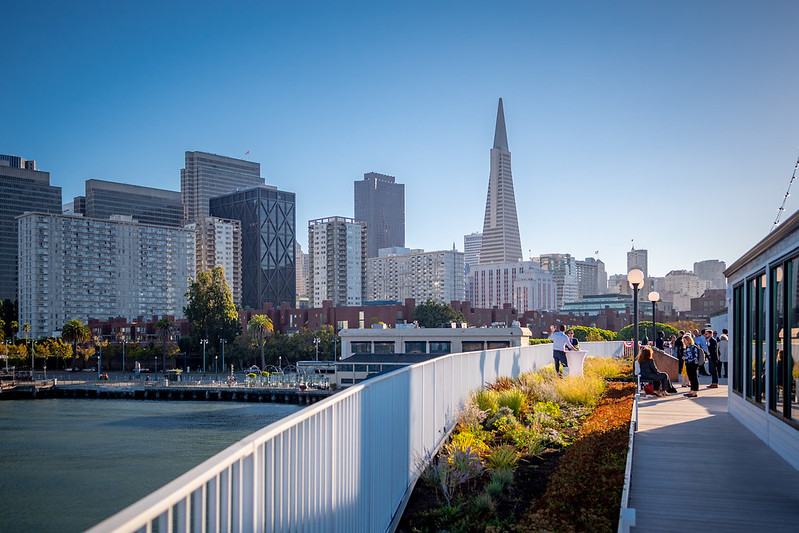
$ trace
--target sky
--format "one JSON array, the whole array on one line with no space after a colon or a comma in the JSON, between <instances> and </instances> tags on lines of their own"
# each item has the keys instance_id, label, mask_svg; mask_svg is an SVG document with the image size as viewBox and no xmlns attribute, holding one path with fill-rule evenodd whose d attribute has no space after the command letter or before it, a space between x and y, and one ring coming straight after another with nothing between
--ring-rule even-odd
<instances>
[{"instance_id":1,"label":"sky","mask_svg":"<svg viewBox=\"0 0 799 533\"><path fill-rule=\"evenodd\" d=\"M0 86L0 152L34 160L63 191L64 204L83 192L85 179L95 178L179 191L185 150L198 150L260 162L265 183L297 194L297 239L307 252L307 220L331 216L353 216L353 183L371 171L393 175L406 186L406 246L428 250L463 248L463 235L482 229L498 97L503 99L524 257L556 252L602 259L609 274L626 273L626 252L633 246L649 250L649 275L662 276L674 269L691 269L696 261L719 258L729 265L768 234L774 223L799 156L799 41L796 37L798 1L713 1L343 2L127 2L22 2L4 2L0 52L5 71ZM782 221L799 208L795 194L787 199Z\"/></svg>"}]
</instances>

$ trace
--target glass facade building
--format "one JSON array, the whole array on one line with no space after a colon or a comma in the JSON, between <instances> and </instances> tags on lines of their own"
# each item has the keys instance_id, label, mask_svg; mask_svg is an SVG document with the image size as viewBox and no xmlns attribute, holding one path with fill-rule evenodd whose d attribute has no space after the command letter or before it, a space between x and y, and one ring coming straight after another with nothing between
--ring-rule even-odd
<instances>
[{"instance_id":1,"label":"glass facade building","mask_svg":"<svg viewBox=\"0 0 799 533\"><path fill-rule=\"evenodd\" d=\"M211 216L241 221L241 253L242 307L261 310L266 302L278 306L285 301L293 306L296 296L296 261L295 257L296 223L295 194L266 186L258 186L213 198L209 202Z\"/></svg>"},{"instance_id":2,"label":"glass facade building","mask_svg":"<svg viewBox=\"0 0 799 533\"><path fill-rule=\"evenodd\" d=\"M377 173L371 172L364 174L364 180L354 182L354 220L366 222L367 227L366 244L368 258L377 257L381 248L405 247L405 185L397 183L395 177Z\"/></svg>"},{"instance_id":3,"label":"glass facade building","mask_svg":"<svg viewBox=\"0 0 799 533\"><path fill-rule=\"evenodd\" d=\"M191 222L209 215L209 202L211 198L221 196L242 189L260 186L266 182L260 176L260 164L253 162L197 151L186 151L185 156L185 168L181 169L181 195L187 221Z\"/></svg>"},{"instance_id":4,"label":"glass facade building","mask_svg":"<svg viewBox=\"0 0 799 533\"><path fill-rule=\"evenodd\" d=\"M93 179L88 179L85 184L85 197L76 197L74 201L74 208L76 213L81 213L90 218L107 219L114 215L127 215L143 224L177 227L183 227L183 209L180 192Z\"/></svg>"},{"instance_id":5,"label":"glass facade building","mask_svg":"<svg viewBox=\"0 0 799 533\"><path fill-rule=\"evenodd\" d=\"M18 223L16 218L26 212L62 213L62 191L60 187L50 186L50 173L37 171L35 162L11 155L0 155L0 300L5 299L15 300L18 296Z\"/></svg>"}]
</instances>

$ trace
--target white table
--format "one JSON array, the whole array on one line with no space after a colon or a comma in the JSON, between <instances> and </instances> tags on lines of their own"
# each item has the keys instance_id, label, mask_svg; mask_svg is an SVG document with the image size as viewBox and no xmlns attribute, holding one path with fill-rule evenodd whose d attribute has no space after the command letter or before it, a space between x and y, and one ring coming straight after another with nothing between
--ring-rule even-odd
<instances>
[{"instance_id":1,"label":"white table","mask_svg":"<svg viewBox=\"0 0 799 533\"><path fill-rule=\"evenodd\" d=\"M570 376L583 376L583 366L584 360L587 354L587 350L571 350L565 352L568 365L568 372Z\"/></svg>"}]
</instances>

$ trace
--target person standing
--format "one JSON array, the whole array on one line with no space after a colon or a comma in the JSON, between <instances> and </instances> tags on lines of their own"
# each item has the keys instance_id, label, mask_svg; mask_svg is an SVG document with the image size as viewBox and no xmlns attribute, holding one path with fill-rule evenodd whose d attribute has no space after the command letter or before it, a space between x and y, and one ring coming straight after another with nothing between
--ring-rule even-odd
<instances>
[{"instance_id":1,"label":"person standing","mask_svg":"<svg viewBox=\"0 0 799 533\"><path fill-rule=\"evenodd\" d=\"M697 374L698 364L698 349L691 334L686 334L683 339L684 349L684 355L685 365L689 381L690 381L690 392L683 395L685 396L690 397L697 397L697 393L699 389L699 382Z\"/></svg>"},{"instance_id":2,"label":"person standing","mask_svg":"<svg viewBox=\"0 0 799 533\"><path fill-rule=\"evenodd\" d=\"M685 332L680 330L677 337L672 344L673 348L672 351L672 355L676 357L678 361L678 374L679 374L682 386L687 387L688 385L687 373L684 372L684 348L683 339Z\"/></svg>"},{"instance_id":3,"label":"person standing","mask_svg":"<svg viewBox=\"0 0 799 533\"><path fill-rule=\"evenodd\" d=\"M707 344L707 340L705 336L705 328L700 331L695 329L693 332L693 336L694 344L700 349L707 355L708 348ZM709 375L705 369L703 365L698 365L698 371L699 375L707 376Z\"/></svg>"},{"instance_id":4,"label":"person standing","mask_svg":"<svg viewBox=\"0 0 799 533\"><path fill-rule=\"evenodd\" d=\"M573 350L574 348L565 332L565 326L561 324L556 332L554 325L550 325L550 334L547 338L553 341L553 358L555 362L555 368L556 372L559 376L562 375L561 366L566 367L568 366L565 353L566 349Z\"/></svg>"},{"instance_id":5,"label":"person standing","mask_svg":"<svg viewBox=\"0 0 799 533\"><path fill-rule=\"evenodd\" d=\"M659 331L655 340L655 347L659 350L663 351L664 349L665 336L663 331Z\"/></svg>"},{"instance_id":6,"label":"person standing","mask_svg":"<svg viewBox=\"0 0 799 533\"><path fill-rule=\"evenodd\" d=\"M569 331L568 329L567 335L569 339L569 341L572 346L574 350L579 350L579 339L574 338L574 332L571 328Z\"/></svg>"},{"instance_id":7,"label":"person standing","mask_svg":"<svg viewBox=\"0 0 799 533\"><path fill-rule=\"evenodd\" d=\"M711 383L707 388L718 388L718 351L717 342L713 335L712 330L705 330L704 334L708 346L707 353L707 362L711 377Z\"/></svg>"},{"instance_id":8,"label":"person standing","mask_svg":"<svg viewBox=\"0 0 799 533\"><path fill-rule=\"evenodd\" d=\"M722 334L718 340L719 360L719 366L718 373L721 374L721 370L723 366L723 377L728 379L728 333L727 329L723 329Z\"/></svg>"}]
</instances>

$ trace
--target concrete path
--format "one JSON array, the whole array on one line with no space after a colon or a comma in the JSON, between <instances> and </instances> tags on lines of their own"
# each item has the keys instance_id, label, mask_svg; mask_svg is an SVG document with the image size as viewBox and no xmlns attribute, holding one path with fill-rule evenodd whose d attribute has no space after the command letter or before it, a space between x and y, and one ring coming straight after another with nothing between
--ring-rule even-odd
<instances>
[{"instance_id":1,"label":"concrete path","mask_svg":"<svg viewBox=\"0 0 799 533\"><path fill-rule=\"evenodd\" d=\"M706 389L710 379L702 376L699 397L691 399L682 396L688 389L677 386L679 393L670 397L641 399L639 406L639 426L635 438L629 507L636 509L636 525L631 532L703 532L718 531L731 532L796 531L799 526L799 473L730 415L727 408L727 379L722 379L719 389Z\"/></svg>"}]
</instances>

